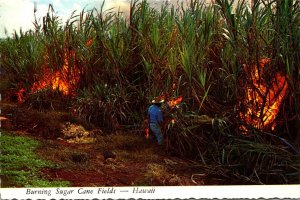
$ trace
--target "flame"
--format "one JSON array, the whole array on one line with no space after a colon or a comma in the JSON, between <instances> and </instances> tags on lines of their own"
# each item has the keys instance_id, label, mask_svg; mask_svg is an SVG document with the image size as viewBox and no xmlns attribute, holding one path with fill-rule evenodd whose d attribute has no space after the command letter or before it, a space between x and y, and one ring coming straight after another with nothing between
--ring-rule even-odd
<instances>
[{"instance_id":1,"label":"flame","mask_svg":"<svg viewBox=\"0 0 300 200\"><path fill-rule=\"evenodd\" d=\"M24 101L24 95L25 89L23 88L21 88L17 93L18 102L21 103L25 102Z\"/></svg>"},{"instance_id":2,"label":"flame","mask_svg":"<svg viewBox=\"0 0 300 200\"><path fill-rule=\"evenodd\" d=\"M89 38L86 43L86 44L89 48L92 44L92 40L93 39Z\"/></svg>"},{"instance_id":3,"label":"flame","mask_svg":"<svg viewBox=\"0 0 300 200\"><path fill-rule=\"evenodd\" d=\"M175 124L176 119L175 121L175 119L171 119L171 123L174 124Z\"/></svg>"},{"instance_id":4,"label":"flame","mask_svg":"<svg viewBox=\"0 0 300 200\"><path fill-rule=\"evenodd\" d=\"M71 68L69 65L69 59L68 59L71 55L74 60L75 60L75 52L71 51L69 55L65 52L64 60L64 64L61 69L53 72L46 64L44 64L43 69L43 74L41 80L38 81L34 83L31 89L33 93L34 92L47 88L51 88L52 90L56 90L60 91L63 95L70 95L74 96L75 94L76 86L78 82L80 77L80 73L79 69L75 66Z\"/></svg>"},{"instance_id":5,"label":"flame","mask_svg":"<svg viewBox=\"0 0 300 200\"><path fill-rule=\"evenodd\" d=\"M68 95L75 96L76 92L76 88L80 78L80 71L76 65L72 65L74 66L70 68L69 61L71 57L75 62L76 58L76 55L74 50L69 50L71 51L66 50L64 56L64 63L61 69L53 72L46 64L44 64L43 69L43 75L41 79L33 84L32 91L33 92L38 91L45 88L51 88L52 90L56 90L60 91L63 95ZM89 48L92 44L93 40L90 38L87 38L86 44Z\"/></svg>"},{"instance_id":6,"label":"flame","mask_svg":"<svg viewBox=\"0 0 300 200\"><path fill-rule=\"evenodd\" d=\"M168 105L172 108L179 104L179 102L180 104L183 99L183 97L181 96L176 99L172 100L171 99L168 103Z\"/></svg>"},{"instance_id":7,"label":"flame","mask_svg":"<svg viewBox=\"0 0 300 200\"><path fill-rule=\"evenodd\" d=\"M145 135L146 139L149 139L149 128L146 128L145 131Z\"/></svg>"},{"instance_id":8,"label":"flame","mask_svg":"<svg viewBox=\"0 0 300 200\"><path fill-rule=\"evenodd\" d=\"M274 129L276 125L275 119L277 115L280 110L280 106L286 94L288 87L286 77L278 72L275 75L270 86L266 82L265 78L261 74L263 73L265 65L270 63L272 59L264 58L259 61L259 71L257 67L258 66L254 66L249 75L249 77L253 84L246 84L246 98L243 103L247 106L245 111L239 113L240 117L247 123L258 129L262 130L268 128ZM240 128L247 133L247 128L243 126Z\"/></svg>"}]
</instances>

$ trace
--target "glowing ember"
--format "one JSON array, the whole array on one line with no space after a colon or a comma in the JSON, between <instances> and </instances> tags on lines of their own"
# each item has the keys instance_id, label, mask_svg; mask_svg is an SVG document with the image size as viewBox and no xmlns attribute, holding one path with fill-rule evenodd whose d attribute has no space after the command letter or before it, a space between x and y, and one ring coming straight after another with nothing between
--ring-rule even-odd
<instances>
[{"instance_id":1,"label":"glowing ember","mask_svg":"<svg viewBox=\"0 0 300 200\"><path fill-rule=\"evenodd\" d=\"M269 59L261 59L259 62L259 71L257 67L258 66L254 66L250 73L248 78L253 82L246 85L245 101L241 103L246 104L246 109L239 113L240 117L247 123L258 129L262 130L271 128L273 131L276 125L275 119L280 109L280 106L286 94L288 85L287 82L286 77L277 72L270 85L265 82L267 81L262 74L264 70L265 65L270 63L272 61ZM241 129L247 131L246 127L242 126Z\"/></svg>"},{"instance_id":2,"label":"glowing ember","mask_svg":"<svg viewBox=\"0 0 300 200\"><path fill-rule=\"evenodd\" d=\"M46 65L44 65L43 70L43 75L40 81L34 83L32 88L32 92L38 91L42 89L49 88L60 91L63 95L75 95L76 86L79 80L80 76L80 72L76 66L72 68L69 65L68 56L69 55L65 54L65 61L63 66L61 70L53 71L49 69ZM72 51L71 55L74 59L75 61L75 53L73 52Z\"/></svg>"},{"instance_id":3,"label":"glowing ember","mask_svg":"<svg viewBox=\"0 0 300 200\"><path fill-rule=\"evenodd\" d=\"M171 99L168 103L168 105L172 108L179 104L179 102L180 104L183 99L183 97L181 96L176 99L172 100Z\"/></svg>"},{"instance_id":4,"label":"glowing ember","mask_svg":"<svg viewBox=\"0 0 300 200\"><path fill-rule=\"evenodd\" d=\"M144 132L146 140L147 139L149 139L150 132L150 128L149 119L148 118L144 120L143 125Z\"/></svg>"}]
</instances>

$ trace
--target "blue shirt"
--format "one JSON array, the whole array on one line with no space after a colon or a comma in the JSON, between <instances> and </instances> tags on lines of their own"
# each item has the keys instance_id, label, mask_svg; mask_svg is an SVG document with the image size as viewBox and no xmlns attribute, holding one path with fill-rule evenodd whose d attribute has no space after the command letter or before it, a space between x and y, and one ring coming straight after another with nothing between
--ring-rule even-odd
<instances>
[{"instance_id":1,"label":"blue shirt","mask_svg":"<svg viewBox=\"0 0 300 200\"><path fill-rule=\"evenodd\" d=\"M161 124L163 119L162 118L162 113L158 106L154 105L151 105L148 110L148 114L150 119L150 123L156 123Z\"/></svg>"}]
</instances>

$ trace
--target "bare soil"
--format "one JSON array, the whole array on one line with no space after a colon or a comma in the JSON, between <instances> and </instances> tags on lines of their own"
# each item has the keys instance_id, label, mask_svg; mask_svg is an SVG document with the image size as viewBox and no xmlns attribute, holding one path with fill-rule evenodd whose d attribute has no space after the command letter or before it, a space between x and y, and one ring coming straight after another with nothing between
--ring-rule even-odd
<instances>
[{"instance_id":1,"label":"bare soil","mask_svg":"<svg viewBox=\"0 0 300 200\"><path fill-rule=\"evenodd\" d=\"M52 167L44 168L41 172L42 176L50 180L65 180L70 182L70 186L78 187L109 186L132 186L155 185L201 185L205 184L201 178L194 176L190 166L191 162L171 155L164 148L159 146L154 142L147 141L141 131L131 131L109 132L97 129L91 130L83 123L68 113L55 111L44 111L42 112L15 104L5 103L1 103L2 115L7 119L2 120L2 129L6 130L15 135L19 135L32 137L40 141L42 145L36 152L39 156L55 163L57 167ZM63 136L62 131L65 123L73 123L86 128L94 139L92 143L71 143ZM115 158L104 158L104 151L114 152Z\"/></svg>"}]
</instances>

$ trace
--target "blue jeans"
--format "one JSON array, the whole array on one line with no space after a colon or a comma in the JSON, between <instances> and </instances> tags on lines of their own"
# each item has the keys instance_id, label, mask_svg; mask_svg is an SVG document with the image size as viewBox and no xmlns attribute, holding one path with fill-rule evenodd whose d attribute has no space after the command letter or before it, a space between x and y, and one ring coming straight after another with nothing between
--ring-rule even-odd
<instances>
[{"instance_id":1,"label":"blue jeans","mask_svg":"<svg viewBox=\"0 0 300 200\"><path fill-rule=\"evenodd\" d=\"M160 125L156 123L150 123L150 127L151 131L155 134L157 141L159 145L162 145L163 139L163 138Z\"/></svg>"}]
</instances>

